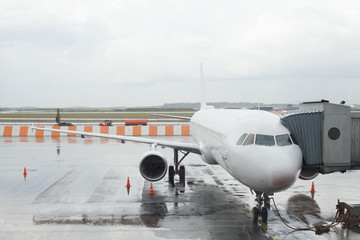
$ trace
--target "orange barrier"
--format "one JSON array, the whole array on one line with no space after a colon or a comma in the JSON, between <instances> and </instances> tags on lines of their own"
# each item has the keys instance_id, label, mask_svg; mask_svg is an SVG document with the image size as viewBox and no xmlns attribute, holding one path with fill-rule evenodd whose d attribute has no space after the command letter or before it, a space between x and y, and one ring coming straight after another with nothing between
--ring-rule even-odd
<instances>
[{"instance_id":1,"label":"orange barrier","mask_svg":"<svg viewBox=\"0 0 360 240\"><path fill-rule=\"evenodd\" d=\"M45 131L41 130L36 129L35 136L36 137L43 137L44 136L44 132ZM39 126L39 128L44 128L44 126Z\"/></svg>"},{"instance_id":2,"label":"orange barrier","mask_svg":"<svg viewBox=\"0 0 360 240\"><path fill-rule=\"evenodd\" d=\"M190 136L190 126L188 125L182 125L181 128L181 135L184 136Z\"/></svg>"},{"instance_id":3,"label":"orange barrier","mask_svg":"<svg viewBox=\"0 0 360 240\"><path fill-rule=\"evenodd\" d=\"M165 135L168 136L173 136L174 134L173 133L174 129L173 126L168 125L166 126L165 127Z\"/></svg>"},{"instance_id":4,"label":"orange barrier","mask_svg":"<svg viewBox=\"0 0 360 240\"><path fill-rule=\"evenodd\" d=\"M109 126L101 126L100 129L100 133L103 134L109 134Z\"/></svg>"},{"instance_id":5,"label":"orange barrier","mask_svg":"<svg viewBox=\"0 0 360 240\"><path fill-rule=\"evenodd\" d=\"M91 132L89 133L93 132L93 127L91 126L85 126L84 128L84 132Z\"/></svg>"},{"instance_id":6,"label":"orange barrier","mask_svg":"<svg viewBox=\"0 0 360 240\"><path fill-rule=\"evenodd\" d=\"M51 135L53 137L59 137L60 135L60 133L58 132L52 132ZM53 126L52 129L60 129L60 126Z\"/></svg>"},{"instance_id":7,"label":"orange barrier","mask_svg":"<svg viewBox=\"0 0 360 240\"><path fill-rule=\"evenodd\" d=\"M116 134L119 135L125 135L125 126L119 126L118 125Z\"/></svg>"},{"instance_id":8,"label":"orange barrier","mask_svg":"<svg viewBox=\"0 0 360 240\"><path fill-rule=\"evenodd\" d=\"M119 135L134 136L190 136L190 125L151 125L143 126L137 125L135 126L60 126L46 126L46 128L58 129L83 132L96 133ZM33 130L28 126L0 126L0 137L26 137L30 136L41 137L49 136L53 137L66 136L77 136L74 134L68 134L56 132L52 132L40 130ZM44 126L36 126L40 128L44 128Z\"/></svg>"},{"instance_id":9,"label":"orange barrier","mask_svg":"<svg viewBox=\"0 0 360 240\"><path fill-rule=\"evenodd\" d=\"M13 127L11 126L5 126L4 129L3 135L4 137L8 137L12 135L12 131Z\"/></svg>"},{"instance_id":10,"label":"orange barrier","mask_svg":"<svg viewBox=\"0 0 360 240\"><path fill-rule=\"evenodd\" d=\"M19 135L20 137L27 136L28 135L28 131L29 127L27 126L22 126L20 127L20 131Z\"/></svg>"},{"instance_id":11,"label":"orange barrier","mask_svg":"<svg viewBox=\"0 0 360 240\"><path fill-rule=\"evenodd\" d=\"M133 126L133 136L141 136L141 126Z\"/></svg>"},{"instance_id":12,"label":"orange barrier","mask_svg":"<svg viewBox=\"0 0 360 240\"><path fill-rule=\"evenodd\" d=\"M149 136L157 136L157 126L149 126Z\"/></svg>"},{"instance_id":13,"label":"orange barrier","mask_svg":"<svg viewBox=\"0 0 360 240\"><path fill-rule=\"evenodd\" d=\"M76 126L68 126L68 130L71 131L76 131ZM71 136L77 136L74 134L68 134L69 138Z\"/></svg>"}]
</instances>

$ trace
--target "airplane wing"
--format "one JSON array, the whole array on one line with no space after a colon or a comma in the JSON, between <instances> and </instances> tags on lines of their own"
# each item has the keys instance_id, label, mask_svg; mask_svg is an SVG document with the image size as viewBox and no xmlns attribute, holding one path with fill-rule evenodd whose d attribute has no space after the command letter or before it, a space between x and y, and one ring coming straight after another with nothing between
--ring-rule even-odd
<instances>
[{"instance_id":1,"label":"airplane wing","mask_svg":"<svg viewBox=\"0 0 360 240\"><path fill-rule=\"evenodd\" d=\"M191 120L191 117L179 116L172 115L156 114L152 114L153 116L157 116L170 118L182 120Z\"/></svg>"},{"instance_id":2,"label":"airplane wing","mask_svg":"<svg viewBox=\"0 0 360 240\"><path fill-rule=\"evenodd\" d=\"M115 135L96 133L85 132L54 129L34 127L30 127L33 129L45 131L58 132L63 133L74 134L82 136L88 136L105 138L110 139L121 140L124 144L124 142L129 141L149 144L151 145L153 144L157 146L167 147L179 150L183 150L189 152L191 152L197 154L201 154L199 144L193 143L189 143L170 141L155 139L139 137L127 136L119 135Z\"/></svg>"}]
</instances>

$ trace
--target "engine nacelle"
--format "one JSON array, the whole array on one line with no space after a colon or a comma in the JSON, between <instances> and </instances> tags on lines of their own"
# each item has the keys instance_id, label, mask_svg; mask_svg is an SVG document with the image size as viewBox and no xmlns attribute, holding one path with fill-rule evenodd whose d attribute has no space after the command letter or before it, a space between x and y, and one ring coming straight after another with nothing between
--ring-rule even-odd
<instances>
[{"instance_id":1,"label":"engine nacelle","mask_svg":"<svg viewBox=\"0 0 360 240\"><path fill-rule=\"evenodd\" d=\"M160 180L166 175L168 166L167 167L167 162L163 155L160 152L156 151L148 151L143 157L139 166L140 172L141 174L146 180L151 181L156 181Z\"/></svg>"},{"instance_id":2,"label":"engine nacelle","mask_svg":"<svg viewBox=\"0 0 360 240\"><path fill-rule=\"evenodd\" d=\"M311 180L315 178L319 173L309 168L305 167L303 167L300 173L300 174L299 178L303 180Z\"/></svg>"}]
</instances>

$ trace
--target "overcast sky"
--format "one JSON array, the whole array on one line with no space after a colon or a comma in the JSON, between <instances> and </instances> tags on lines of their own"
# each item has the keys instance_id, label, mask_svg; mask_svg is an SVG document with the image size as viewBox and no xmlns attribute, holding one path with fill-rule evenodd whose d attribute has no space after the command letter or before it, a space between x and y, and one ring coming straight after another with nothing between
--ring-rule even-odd
<instances>
[{"instance_id":1,"label":"overcast sky","mask_svg":"<svg viewBox=\"0 0 360 240\"><path fill-rule=\"evenodd\" d=\"M90 106L96 107L160 105L165 102L200 102L200 61L204 64L207 101L215 101L279 103L295 103L325 99L335 102L360 103L360 0L285 0L281 1L255 0L141 0L83 0L0 0L0 107L40 106L45 107Z\"/></svg>"}]
</instances>

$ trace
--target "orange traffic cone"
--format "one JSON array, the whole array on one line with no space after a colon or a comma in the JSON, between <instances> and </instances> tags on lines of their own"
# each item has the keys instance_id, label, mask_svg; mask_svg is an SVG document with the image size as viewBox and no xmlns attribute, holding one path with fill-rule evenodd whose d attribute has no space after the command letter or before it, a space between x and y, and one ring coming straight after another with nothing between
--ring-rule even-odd
<instances>
[{"instance_id":1,"label":"orange traffic cone","mask_svg":"<svg viewBox=\"0 0 360 240\"><path fill-rule=\"evenodd\" d=\"M149 194L154 194L152 183L151 182Z\"/></svg>"},{"instance_id":2,"label":"orange traffic cone","mask_svg":"<svg viewBox=\"0 0 360 240\"><path fill-rule=\"evenodd\" d=\"M312 184L311 191L309 192L314 193L315 193L314 182L312 182Z\"/></svg>"},{"instance_id":3,"label":"orange traffic cone","mask_svg":"<svg viewBox=\"0 0 360 240\"><path fill-rule=\"evenodd\" d=\"M129 176L127 179L127 182L126 187L129 188L131 187L129 180Z\"/></svg>"},{"instance_id":4,"label":"orange traffic cone","mask_svg":"<svg viewBox=\"0 0 360 240\"><path fill-rule=\"evenodd\" d=\"M26 167L24 167L24 171L23 175L26 176L27 174Z\"/></svg>"}]
</instances>

